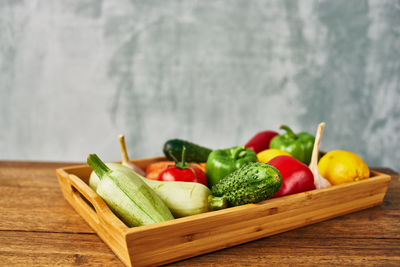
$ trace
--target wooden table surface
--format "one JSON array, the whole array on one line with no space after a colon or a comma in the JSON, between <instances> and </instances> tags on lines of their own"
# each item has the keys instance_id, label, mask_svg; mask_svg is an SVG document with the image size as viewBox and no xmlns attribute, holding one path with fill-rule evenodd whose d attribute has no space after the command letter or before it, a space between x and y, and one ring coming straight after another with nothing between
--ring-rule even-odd
<instances>
[{"instance_id":1,"label":"wooden table surface","mask_svg":"<svg viewBox=\"0 0 400 267\"><path fill-rule=\"evenodd\" d=\"M70 163L30 162L14 161L0 161L0 266L58 266L125 266L63 198L55 173L56 168L73 165ZM383 203L379 206L255 241L171 264L171 266L255 266L278 265L320 265L383 266L400 266L400 176L388 168L373 168L376 170L390 174L392 179Z\"/></svg>"}]
</instances>

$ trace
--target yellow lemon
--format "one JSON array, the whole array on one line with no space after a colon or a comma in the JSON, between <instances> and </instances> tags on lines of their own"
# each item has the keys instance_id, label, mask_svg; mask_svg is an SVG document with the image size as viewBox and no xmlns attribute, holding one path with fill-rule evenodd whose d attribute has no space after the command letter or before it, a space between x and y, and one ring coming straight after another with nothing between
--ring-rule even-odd
<instances>
[{"instance_id":1,"label":"yellow lemon","mask_svg":"<svg viewBox=\"0 0 400 267\"><path fill-rule=\"evenodd\" d=\"M352 182L367 178L371 175L368 167L361 157L356 154L352 152L340 150L335 150L329 152L323 156L320 160L318 164L318 169L321 175L327 179L328 179L331 184L334 185Z\"/></svg>"},{"instance_id":2,"label":"yellow lemon","mask_svg":"<svg viewBox=\"0 0 400 267\"><path fill-rule=\"evenodd\" d=\"M291 154L285 151L284 151L277 149L267 149L262 151L257 154L258 161L265 163L278 156L282 155L286 155L291 156Z\"/></svg>"}]
</instances>

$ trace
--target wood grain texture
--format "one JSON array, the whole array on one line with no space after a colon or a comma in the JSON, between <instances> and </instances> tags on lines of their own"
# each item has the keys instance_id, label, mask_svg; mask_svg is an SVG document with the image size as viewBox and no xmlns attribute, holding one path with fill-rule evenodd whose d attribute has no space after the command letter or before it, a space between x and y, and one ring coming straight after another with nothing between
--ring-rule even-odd
<instances>
[{"instance_id":1,"label":"wood grain texture","mask_svg":"<svg viewBox=\"0 0 400 267\"><path fill-rule=\"evenodd\" d=\"M62 196L55 174L55 168L73 165L69 163L0 162L0 261L2 266L53 266L57 265L68 266L124 266L121 262L65 200ZM294 230L237 246L171 264L178 266L199 265L228 266L258 266L286 264L297 265L314 265L395 266L400 263L400 176L387 169L379 169L393 174L390 186L383 203L379 206Z\"/></svg>"}]
</instances>

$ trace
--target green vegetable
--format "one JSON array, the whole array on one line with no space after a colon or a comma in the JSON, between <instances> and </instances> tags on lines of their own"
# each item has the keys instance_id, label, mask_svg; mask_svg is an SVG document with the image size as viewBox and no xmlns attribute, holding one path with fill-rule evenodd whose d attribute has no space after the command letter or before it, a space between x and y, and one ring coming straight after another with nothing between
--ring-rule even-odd
<instances>
[{"instance_id":1,"label":"green vegetable","mask_svg":"<svg viewBox=\"0 0 400 267\"><path fill-rule=\"evenodd\" d=\"M172 155L179 161L182 161L181 157L182 155L183 146L187 147L186 148L186 162L206 162L209 155L212 151L211 149L203 147L185 140L177 139L173 139L166 142L163 147L163 152L170 161L174 160L169 151L171 151Z\"/></svg>"},{"instance_id":2,"label":"green vegetable","mask_svg":"<svg viewBox=\"0 0 400 267\"><path fill-rule=\"evenodd\" d=\"M210 187L218 183L222 179L234 171L238 169L244 165L250 162L257 162L257 156L255 152L251 149L247 148L247 149L243 146L238 146L230 148L227 149L215 150L211 152L208 158L206 165L206 173L209 184Z\"/></svg>"},{"instance_id":3,"label":"green vegetable","mask_svg":"<svg viewBox=\"0 0 400 267\"><path fill-rule=\"evenodd\" d=\"M251 203L256 203L271 197L279 190L282 184L282 177L279 171L271 165L259 162L253 162L247 164L229 175L211 188L213 195L227 198L229 206L236 206Z\"/></svg>"},{"instance_id":4,"label":"green vegetable","mask_svg":"<svg viewBox=\"0 0 400 267\"><path fill-rule=\"evenodd\" d=\"M275 137L271 140L270 144L270 148L280 149L289 153L295 158L307 165L309 165L311 158L314 143L315 139L314 136L306 132L302 132L295 134L287 125L283 125L279 128L286 131L286 133Z\"/></svg>"},{"instance_id":5,"label":"green vegetable","mask_svg":"<svg viewBox=\"0 0 400 267\"><path fill-rule=\"evenodd\" d=\"M114 163L107 163L106 165L111 169L125 173L125 175L130 177L133 175L139 178L152 188L164 202L167 205L174 217L182 217L201 213L213 210L221 209L227 206L226 197L213 197L209 188L200 183L188 182L167 182L151 180L141 176L136 173L132 172L132 170L120 164ZM91 173L89 181L90 186L96 191L97 186L100 180L94 171Z\"/></svg>"},{"instance_id":6,"label":"green vegetable","mask_svg":"<svg viewBox=\"0 0 400 267\"><path fill-rule=\"evenodd\" d=\"M145 225L166 221L174 218L166 205L156 193L145 183L135 175L133 171L128 173L117 170L113 170L106 166L97 155L92 154L88 156L87 162L99 178L96 189L97 194L100 195L114 213L129 227Z\"/></svg>"}]
</instances>

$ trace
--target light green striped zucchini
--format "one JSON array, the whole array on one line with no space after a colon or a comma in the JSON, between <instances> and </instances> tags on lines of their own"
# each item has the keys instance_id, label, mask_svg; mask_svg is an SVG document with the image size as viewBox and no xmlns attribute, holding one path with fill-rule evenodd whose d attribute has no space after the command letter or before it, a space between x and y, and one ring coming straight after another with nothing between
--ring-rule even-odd
<instances>
[{"instance_id":1,"label":"light green striped zucchini","mask_svg":"<svg viewBox=\"0 0 400 267\"><path fill-rule=\"evenodd\" d=\"M111 169L103 163L97 155L93 154L88 156L87 161L89 165L97 175L96 192L107 204L114 213L129 227L147 225L174 219L169 209L160 197L132 171L128 172L117 169Z\"/></svg>"}]
</instances>

